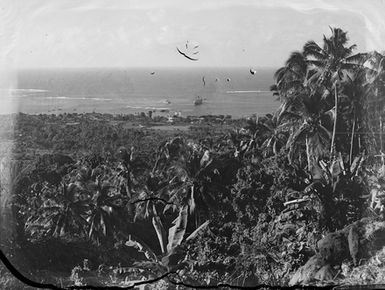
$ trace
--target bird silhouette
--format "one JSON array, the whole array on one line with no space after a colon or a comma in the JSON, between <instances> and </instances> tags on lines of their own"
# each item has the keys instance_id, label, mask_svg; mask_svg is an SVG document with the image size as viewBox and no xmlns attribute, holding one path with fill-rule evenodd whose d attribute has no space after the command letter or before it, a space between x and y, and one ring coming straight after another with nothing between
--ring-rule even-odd
<instances>
[{"instance_id":1,"label":"bird silhouette","mask_svg":"<svg viewBox=\"0 0 385 290\"><path fill-rule=\"evenodd\" d=\"M197 61L199 59L197 58L192 55L196 55L200 52L196 50L199 46L198 44L194 45L191 50L191 48L189 44L189 42L188 40L185 44L185 51L183 51L177 47L176 47L178 52L182 55L188 59L193 61Z\"/></svg>"},{"instance_id":2,"label":"bird silhouette","mask_svg":"<svg viewBox=\"0 0 385 290\"><path fill-rule=\"evenodd\" d=\"M197 61L199 59L193 58L189 56L185 53L183 52L178 48L177 47L177 51L182 55L188 59L193 61Z\"/></svg>"},{"instance_id":3,"label":"bird silhouette","mask_svg":"<svg viewBox=\"0 0 385 290\"><path fill-rule=\"evenodd\" d=\"M155 73L154 71L149 74L153 75L155 74Z\"/></svg>"},{"instance_id":4,"label":"bird silhouette","mask_svg":"<svg viewBox=\"0 0 385 290\"><path fill-rule=\"evenodd\" d=\"M256 74L256 70L250 69L250 73L253 75L255 75Z\"/></svg>"},{"instance_id":5,"label":"bird silhouette","mask_svg":"<svg viewBox=\"0 0 385 290\"><path fill-rule=\"evenodd\" d=\"M182 55L188 59L193 61L197 61L199 59L195 58L194 58L181 51L177 48L178 52Z\"/></svg>"},{"instance_id":6,"label":"bird silhouette","mask_svg":"<svg viewBox=\"0 0 385 290\"><path fill-rule=\"evenodd\" d=\"M203 86L205 86L206 85L205 76L202 77Z\"/></svg>"},{"instance_id":7,"label":"bird silhouette","mask_svg":"<svg viewBox=\"0 0 385 290\"><path fill-rule=\"evenodd\" d=\"M231 82L229 81L232 79L228 78L226 80L227 82Z\"/></svg>"}]
</instances>

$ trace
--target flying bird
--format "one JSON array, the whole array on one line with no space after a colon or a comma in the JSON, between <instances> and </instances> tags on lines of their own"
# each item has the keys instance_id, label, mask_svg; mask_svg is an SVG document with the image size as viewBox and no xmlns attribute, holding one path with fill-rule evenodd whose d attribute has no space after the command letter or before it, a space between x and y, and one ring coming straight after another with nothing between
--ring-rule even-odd
<instances>
[{"instance_id":1,"label":"flying bird","mask_svg":"<svg viewBox=\"0 0 385 290\"><path fill-rule=\"evenodd\" d=\"M195 57L192 55L196 55L200 52L196 50L199 46L199 44L194 45L192 49L191 48L189 44L189 42L188 40L185 44L185 51L183 51L177 47L176 47L178 52L182 55L188 59L193 61L197 61L199 59Z\"/></svg>"},{"instance_id":2,"label":"flying bird","mask_svg":"<svg viewBox=\"0 0 385 290\"><path fill-rule=\"evenodd\" d=\"M186 49L189 49L189 41L187 41L185 45ZM194 45L193 49L197 49L199 46L199 44L195 44L197 45Z\"/></svg>"},{"instance_id":3,"label":"flying bird","mask_svg":"<svg viewBox=\"0 0 385 290\"><path fill-rule=\"evenodd\" d=\"M206 85L205 76L202 77L203 86L205 86Z\"/></svg>"},{"instance_id":4,"label":"flying bird","mask_svg":"<svg viewBox=\"0 0 385 290\"><path fill-rule=\"evenodd\" d=\"M256 74L256 70L250 69L250 73L253 75L255 75Z\"/></svg>"},{"instance_id":5,"label":"flying bird","mask_svg":"<svg viewBox=\"0 0 385 290\"><path fill-rule=\"evenodd\" d=\"M182 55L188 59L193 61L197 61L199 59L193 58L189 56L185 53L178 49L180 48L177 48L177 50L181 55Z\"/></svg>"},{"instance_id":6,"label":"flying bird","mask_svg":"<svg viewBox=\"0 0 385 290\"><path fill-rule=\"evenodd\" d=\"M155 73L154 71L149 74L153 75L155 74Z\"/></svg>"},{"instance_id":7,"label":"flying bird","mask_svg":"<svg viewBox=\"0 0 385 290\"><path fill-rule=\"evenodd\" d=\"M231 82L229 81L232 79L228 78L226 80L227 82Z\"/></svg>"}]
</instances>

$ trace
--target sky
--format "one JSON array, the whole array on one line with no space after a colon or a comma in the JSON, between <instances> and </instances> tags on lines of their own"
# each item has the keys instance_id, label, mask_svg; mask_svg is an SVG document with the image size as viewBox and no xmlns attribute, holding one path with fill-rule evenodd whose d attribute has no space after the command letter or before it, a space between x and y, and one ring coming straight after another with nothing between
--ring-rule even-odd
<instances>
[{"instance_id":1,"label":"sky","mask_svg":"<svg viewBox=\"0 0 385 290\"><path fill-rule=\"evenodd\" d=\"M323 35L330 36L330 26L339 27L347 31L351 44L355 43L358 47L357 51L385 50L385 0L211 0L83 0L78 1L70 0L0 0L0 63L2 67L15 69L32 68L115 67L161 67L165 66L216 67L248 66L257 67L281 67L292 51L301 50L306 41L311 40L321 43ZM199 59L192 62L179 53L176 48L184 51L187 40L189 44L186 53Z\"/></svg>"}]
</instances>

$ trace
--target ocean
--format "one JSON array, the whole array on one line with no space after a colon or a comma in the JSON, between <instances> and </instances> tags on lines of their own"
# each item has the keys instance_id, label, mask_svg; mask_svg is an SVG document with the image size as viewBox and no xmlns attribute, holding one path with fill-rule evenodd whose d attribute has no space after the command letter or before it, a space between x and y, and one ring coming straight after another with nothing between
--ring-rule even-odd
<instances>
[{"instance_id":1,"label":"ocean","mask_svg":"<svg viewBox=\"0 0 385 290\"><path fill-rule=\"evenodd\" d=\"M156 114L172 114L179 111L182 116L197 116L210 114L217 115L231 115L235 117L243 117L255 114L265 114L274 111L279 105L269 88L273 81L274 69L256 69L255 74L251 74L249 68L141 68L131 69L118 68L114 69L68 69L24 70L17 72L18 87L12 91L12 98L17 111L32 114L45 113L56 114L65 112L69 113L96 112L118 114L126 114L152 111ZM194 105L194 101L199 95L203 100L202 105Z\"/></svg>"}]
</instances>

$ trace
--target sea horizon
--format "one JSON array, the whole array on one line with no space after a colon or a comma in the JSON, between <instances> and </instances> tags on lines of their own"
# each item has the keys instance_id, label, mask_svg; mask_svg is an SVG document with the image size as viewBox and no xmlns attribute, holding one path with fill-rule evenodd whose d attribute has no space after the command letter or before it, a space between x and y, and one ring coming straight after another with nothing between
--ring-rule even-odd
<instances>
[{"instance_id":1,"label":"sea horizon","mask_svg":"<svg viewBox=\"0 0 385 290\"><path fill-rule=\"evenodd\" d=\"M32 69L28 68L17 70L17 87L10 92L14 106L14 112L18 112L34 114L43 113L55 114L76 112L81 113L93 112L119 114L132 114L151 111L155 114L162 115L171 115L176 112L184 116L213 115L230 115L234 117L244 117L256 114L265 114L274 111L279 105L269 88L273 83L273 75L276 69L263 67L173 67L134 67L126 68L122 67L104 68L67 68L63 69L47 68ZM200 96L203 100L202 105L194 105L194 100Z\"/></svg>"}]
</instances>

